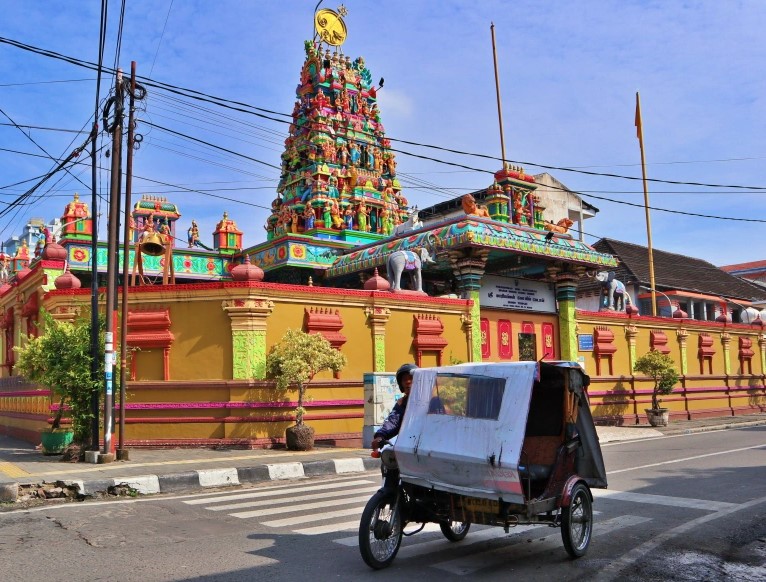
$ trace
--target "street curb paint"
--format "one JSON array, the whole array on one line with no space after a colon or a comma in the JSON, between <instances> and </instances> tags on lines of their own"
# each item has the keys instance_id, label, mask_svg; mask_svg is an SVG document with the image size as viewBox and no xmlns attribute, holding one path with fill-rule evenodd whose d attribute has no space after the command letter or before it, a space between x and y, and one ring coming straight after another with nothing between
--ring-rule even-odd
<instances>
[{"instance_id":1,"label":"street curb paint","mask_svg":"<svg viewBox=\"0 0 766 582\"><path fill-rule=\"evenodd\" d=\"M226 469L208 469L196 471L199 477L199 483L201 487L217 487L237 485L240 484L238 476L237 469L231 468Z\"/></svg>"},{"instance_id":2,"label":"street curb paint","mask_svg":"<svg viewBox=\"0 0 766 582\"><path fill-rule=\"evenodd\" d=\"M142 476L118 477L113 479L113 485L116 486L125 484L141 494L155 494L161 492L159 478L157 475L140 475Z\"/></svg>"}]
</instances>

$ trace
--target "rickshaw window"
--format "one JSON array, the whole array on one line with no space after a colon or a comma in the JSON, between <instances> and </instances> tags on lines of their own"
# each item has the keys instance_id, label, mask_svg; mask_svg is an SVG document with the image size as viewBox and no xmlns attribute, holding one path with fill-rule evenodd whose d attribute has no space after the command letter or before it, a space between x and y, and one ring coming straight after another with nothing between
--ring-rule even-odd
<instances>
[{"instance_id":1,"label":"rickshaw window","mask_svg":"<svg viewBox=\"0 0 766 582\"><path fill-rule=\"evenodd\" d=\"M471 418L497 420L499 416L505 385L505 379L485 376L449 374L438 374L432 389L428 413Z\"/></svg>"}]
</instances>

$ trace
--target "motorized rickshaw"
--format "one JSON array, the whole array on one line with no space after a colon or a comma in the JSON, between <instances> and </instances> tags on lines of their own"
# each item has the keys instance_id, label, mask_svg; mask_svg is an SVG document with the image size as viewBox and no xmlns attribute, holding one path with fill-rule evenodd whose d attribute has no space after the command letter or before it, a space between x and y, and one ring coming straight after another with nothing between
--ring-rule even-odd
<instances>
[{"instance_id":1,"label":"motorized rickshaw","mask_svg":"<svg viewBox=\"0 0 766 582\"><path fill-rule=\"evenodd\" d=\"M544 524L560 528L565 549L574 559L585 554L590 543L593 525L592 495L589 488L607 488L606 472L586 393L589 379L577 362L519 362L470 364L416 370L402 427L394 445L387 443L380 450L384 486L367 502L359 526L359 548L365 562L374 569L384 568L394 560L404 535L416 534L428 523L438 523L446 539L457 542L464 538L472 524L499 526L505 529L524 524ZM404 532L407 524L423 524L413 532Z\"/></svg>"}]
</instances>

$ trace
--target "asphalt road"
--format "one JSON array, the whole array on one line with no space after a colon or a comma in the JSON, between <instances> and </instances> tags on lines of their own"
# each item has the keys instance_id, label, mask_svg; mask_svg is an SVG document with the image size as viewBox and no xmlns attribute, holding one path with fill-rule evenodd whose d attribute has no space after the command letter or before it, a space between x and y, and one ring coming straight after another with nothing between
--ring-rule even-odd
<instances>
[{"instance_id":1,"label":"asphalt road","mask_svg":"<svg viewBox=\"0 0 766 582\"><path fill-rule=\"evenodd\" d=\"M603 445L610 490L595 493L596 526L588 555L572 562L564 550L558 529L544 527L518 527L505 534L502 529L474 526L464 541L450 544L434 527L403 540L398 557L386 572L373 572L361 561L356 542L356 527L366 499L378 488L377 472L268 484L246 489L230 489L184 496L159 496L118 501L78 503L0 513L0 579L19 581L60 580L159 581L182 580L376 580L396 578L506 580L512 577L527 580L627 580L760 581L766 579L766 426Z\"/></svg>"}]
</instances>

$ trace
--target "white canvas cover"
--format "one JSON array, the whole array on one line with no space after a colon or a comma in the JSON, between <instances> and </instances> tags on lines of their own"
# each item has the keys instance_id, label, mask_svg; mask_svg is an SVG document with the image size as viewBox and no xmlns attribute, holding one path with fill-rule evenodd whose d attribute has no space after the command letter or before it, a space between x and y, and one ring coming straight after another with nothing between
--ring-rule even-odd
<instances>
[{"instance_id":1,"label":"white canvas cover","mask_svg":"<svg viewBox=\"0 0 766 582\"><path fill-rule=\"evenodd\" d=\"M404 481L464 495L520 503L524 501L518 467L525 431L533 383L537 374L537 362L520 362L514 363L470 364L416 370L406 412L395 447L398 465ZM432 397L438 374L439 384L447 384L453 375L458 385L467 376L468 391L495 395L502 390L502 401L484 407L477 418L469 415L434 413ZM486 381L474 380L474 376L490 378Z\"/></svg>"}]
</instances>

